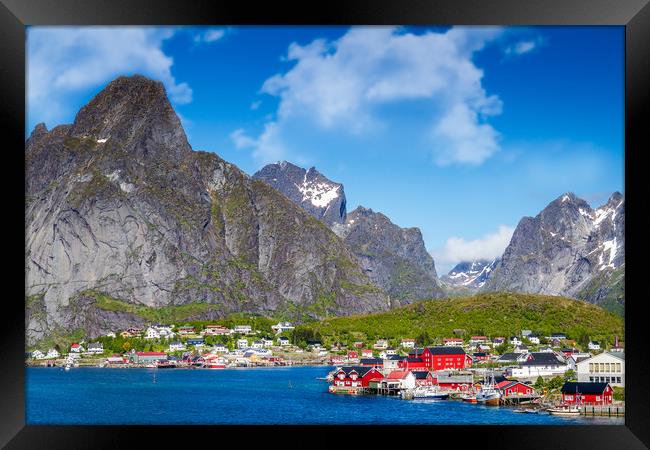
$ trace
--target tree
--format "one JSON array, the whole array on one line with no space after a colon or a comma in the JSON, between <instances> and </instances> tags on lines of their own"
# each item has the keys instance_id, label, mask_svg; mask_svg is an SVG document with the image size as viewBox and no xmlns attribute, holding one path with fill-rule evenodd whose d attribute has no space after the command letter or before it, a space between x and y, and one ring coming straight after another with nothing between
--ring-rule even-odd
<instances>
[{"instance_id":1,"label":"tree","mask_svg":"<svg viewBox=\"0 0 650 450\"><path fill-rule=\"evenodd\" d=\"M131 349L131 345L129 341L123 343L122 348L125 352L127 352Z\"/></svg>"},{"instance_id":2,"label":"tree","mask_svg":"<svg viewBox=\"0 0 650 450\"><path fill-rule=\"evenodd\" d=\"M545 383L544 379L540 376L538 376L538 377L534 385L534 386L537 390L541 390L545 387Z\"/></svg>"},{"instance_id":3,"label":"tree","mask_svg":"<svg viewBox=\"0 0 650 450\"><path fill-rule=\"evenodd\" d=\"M564 380L567 381L577 381L577 378L574 370L570 369L566 371L564 375Z\"/></svg>"},{"instance_id":4,"label":"tree","mask_svg":"<svg viewBox=\"0 0 650 450\"><path fill-rule=\"evenodd\" d=\"M547 387L551 390L555 390L561 388L565 382L563 378L557 376L548 381Z\"/></svg>"},{"instance_id":5,"label":"tree","mask_svg":"<svg viewBox=\"0 0 650 450\"><path fill-rule=\"evenodd\" d=\"M416 345L421 347L425 346L430 343L431 340L429 335L427 331L422 331L416 338Z\"/></svg>"}]
</instances>

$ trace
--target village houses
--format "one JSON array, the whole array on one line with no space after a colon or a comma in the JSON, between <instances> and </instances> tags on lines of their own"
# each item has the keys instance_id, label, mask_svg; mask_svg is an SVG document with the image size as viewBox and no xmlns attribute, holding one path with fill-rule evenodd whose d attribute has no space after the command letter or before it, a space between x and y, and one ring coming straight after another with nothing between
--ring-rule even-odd
<instances>
[{"instance_id":1,"label":"village houses","mask_svg":"<svg viewBox=\"0 0 650 450\"><path fill-rule=\"evenodd\" d=\"M415 339L409 338L405 338L401 340L401 346L405 348L414 348L415 346Z\"/></svg>"}]
</instances>

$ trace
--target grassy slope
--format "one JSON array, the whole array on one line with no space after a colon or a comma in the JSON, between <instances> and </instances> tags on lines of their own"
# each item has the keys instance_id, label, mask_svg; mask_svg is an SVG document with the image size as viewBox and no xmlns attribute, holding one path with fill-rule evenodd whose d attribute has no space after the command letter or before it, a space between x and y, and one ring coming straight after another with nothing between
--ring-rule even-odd
<instances>
[{"instance_id":1,"label":"grassy slope","mask_svg":"<svg viewBox=\"0 0 650 450\"><path fill-rule=\"evenodd\" d=\"M329 319L304 325L300 327L337 340L348 341L351 337L373 339L383 337L391 339L407 337L414 338L425 331L430 337L451 337L454 329L464 329L467 333L494 336L507 336L517 334L523 329L529 329L544 335L556 332L565 332L569 338L577 339L584 332L592 339L613 341L613 335L624 336L622 318L599 307L581 301L558 297L528 294L500 293L487 293L474 296L420 302L383 313Z\"/></svg>"}]
</instances>

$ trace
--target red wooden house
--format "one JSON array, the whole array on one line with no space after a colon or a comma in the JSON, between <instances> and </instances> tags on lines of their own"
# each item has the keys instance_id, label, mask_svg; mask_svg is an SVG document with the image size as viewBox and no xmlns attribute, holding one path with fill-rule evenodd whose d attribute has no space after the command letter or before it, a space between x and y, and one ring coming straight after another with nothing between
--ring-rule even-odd
<instances>
[{"instance_id":1,"label":"red wooden house","mask_svg":"<svg viewBox=\"0 0 650 450\"><path fill-rule=\"evenodd\" d=\"M444 346L442 347L427 347L423 349L416 349L409 353L409 358L421 358L425 367L430 370L438 370L461 369L467 367L471 367L472 361L471 357L465 353L462 347L451 346L449 347Z\"/></svg>"},{"instance_id":2,"label":"red wooden house","mask_svg":"<svg viewBox=\"0 0 650 450\"><path fill-rule=\"evenodd\" d=\"M334 375L332 383L334 386L357 387L368 387L370 379L379 379L383 378L382 373L374 367L352 366L348 366L346 367L341 367Z\"/></svg>"},{"instance_id":3,"label":"red wooden house","mask_svg":"<svg viewBox=\"0 0 650 450\"><path fill-rule=\"evenodd\" d=\"M612 403L613 395L613 390L609 383L583 382L566 382L561 389L562 397L562 403L567 404L592 405L606 405Z\"/></svg>"},{"instance_id":4,"label":"red wooden house","mask_svg":"<svg viewBox=\"0 0 650 450\"><path fill-rule=\"evenodd\" d=\"M358 359L359 356L357 351L348 351L347 354L347 358L350 359Z\"/></svg>"},{"instance_id":5,"label":"red wooden house","mask_svg":"<svg viewBox=\"0 0 650 450\"><path fill-rule=\"evenodd\" d=\"M372 358L373 356L373 351L370 349L363 349L361 352L361 357L364 358Z\"/></svg>"},{"instance_id":6,"label":"red wooden house","mask_svg":"<svg viewBox=\"0 0 650 450\"><path fill-rule=\"evenodd\" d=\"M429 371L423 359L419 357L410 357L405 358L398 362L398 367L403 370L420 371Z\"/></svg>"},{"instance_id":7,"label":"red wooden house","mask_svg":"<svg viewBox=\"0 0 650 450\"><path fill-rule=\"evenodd\" d=\"M534 394L534 388L518 381L509 380L505 380L500 382L495 387L500 390L503 396L528 395Z\"/></svg>"}]
</instances>

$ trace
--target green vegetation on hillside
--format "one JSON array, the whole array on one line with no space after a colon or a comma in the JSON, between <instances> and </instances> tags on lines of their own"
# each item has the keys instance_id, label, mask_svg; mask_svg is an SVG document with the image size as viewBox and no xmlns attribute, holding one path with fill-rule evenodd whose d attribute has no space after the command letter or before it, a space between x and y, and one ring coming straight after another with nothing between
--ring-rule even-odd
<instances>
[{"instance_id":1,"label":"green vegetation on hillside","mask_svg":"<svg viewBox=\"0 0 650 450\"><path fill-rule=\"evenodd\" d=\"M488 293L480 295L442 300L423 301L383 313L334 318L302 325L296 330L305 330L323 337L325 341L337 341L350 343L361 338L370 341L381 337L393 340L426 336L432 339L454 336L454 330L463 329L467 335L507 336L519 334L522 329L529 329L542 335L549 335L555 332L564 332L570 340L587 336L594 341L613 342L613 335L624 336L623 322L622 318L597 306L581 301L558 297L528 294L500 293Z\"/></svg>"},{"instance_id":2,"label":"green vegetation on hillside","mask_svg":"<svg viewBox=\"0 0 650 450\"><path fill-rule=\"evenodd\" d=\"M625 266L623 265L610 272L606 271L593 278L577 295L578 299L583 299L599 305L606 309L619 315L624 317L625 301Z\"/></svg>"}]
</instances>

